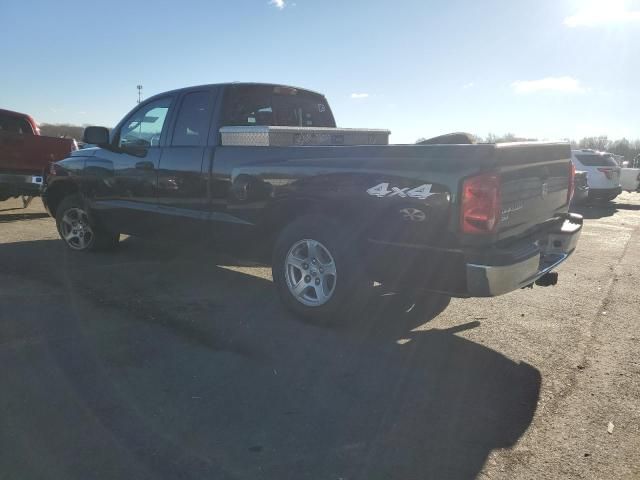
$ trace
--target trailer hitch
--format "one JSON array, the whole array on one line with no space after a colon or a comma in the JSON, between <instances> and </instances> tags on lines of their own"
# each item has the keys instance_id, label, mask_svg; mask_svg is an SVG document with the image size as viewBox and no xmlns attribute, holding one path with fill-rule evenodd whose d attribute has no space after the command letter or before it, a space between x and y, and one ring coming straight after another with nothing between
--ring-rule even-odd
<instances>
[{"instance_id":1,"label":"trailer hitch","mask_svg":"<svg viewBox=\"0 0 640 480\"><path fill-rule=\"evenodd\" d=\"M555 286L558 282L558 273L556 272L548 272L541 277L537 280L536 280L535 284L542 287Z\"/></svg>"}]
</instances>

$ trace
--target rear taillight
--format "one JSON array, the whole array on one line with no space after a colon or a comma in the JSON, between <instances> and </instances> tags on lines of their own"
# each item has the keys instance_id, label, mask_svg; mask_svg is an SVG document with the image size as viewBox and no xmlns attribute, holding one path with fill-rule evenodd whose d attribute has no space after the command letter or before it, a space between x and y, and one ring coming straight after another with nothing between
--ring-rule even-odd
<instances>
[{"instance_id":1,"label":"rear taillight","mask_svg":"<svg viewBox=\"0 0 640 480\"><path fill-rule=\"evenodd\" d=\"M569 180L567 196L567 204L571 204L570 203L573 197L575 190L575 177L576 169L574 164L570 162Z\"/></svg>"},{"instance_id":2,"label":"rear taillight","mask_svg":"<svg viewBox=\"0 0 640 480\"><path fill-rule=\"evenodd\" d=\"M602 173L606 176L607 179L612 179L613 177L614 170L611 168L598 168L598 171Z\"/></svg>"},{"instance_id":3,"label":"rear taillight","mask_svg":"<svg viewBox=\"0 0 640 480\"><path fill-rule=\"evenodd\" d=\"M500 180L498 176L494 174L484 174L478 176L469 178L463 182L461 201L461 231L466 234L488 234L494 232L498 223L500 216Z\"/></svg>"}]
</instances>

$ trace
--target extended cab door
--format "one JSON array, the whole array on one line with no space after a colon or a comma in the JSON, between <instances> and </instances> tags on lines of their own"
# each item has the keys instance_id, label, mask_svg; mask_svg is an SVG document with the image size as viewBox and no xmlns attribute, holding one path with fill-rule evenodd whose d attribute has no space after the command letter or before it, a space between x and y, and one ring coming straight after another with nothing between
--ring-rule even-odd
<instances>
[{"instance_id":1,"label":"extended cab door","mask_svg":"<svg viewBox=\"0 0 640 480\"><path fill-rule=\"evenodd\" d=\"M85 175L92 179L90 191L86 192L92 203L92 208L111 229L124 233L143 235L150 233L154 228L154 213L156 206L158 168L166 141L169 120L174 97L170 95L152 99L142 104L118 125L112 135L112 149L101 148L94 156L87 159L85 171Z\"/></svg>"},{"instance_id":2,"label":"extended cab door","mask_svg":"<svg viewBox=\"0 0 640 480\"><path fill-rule=\"evenodd\" d=\"M185 91L179 100L179 107L172 123L166 146L163 150L158 171L157 199L158 213L163 215L162 222L172 228L179 220L207 220L209 212L208 186L210 161L214 147L207 147L207 143L213 108L216 99L217 89L205 88L201 90Z\"/></svg>"}]
</instances>

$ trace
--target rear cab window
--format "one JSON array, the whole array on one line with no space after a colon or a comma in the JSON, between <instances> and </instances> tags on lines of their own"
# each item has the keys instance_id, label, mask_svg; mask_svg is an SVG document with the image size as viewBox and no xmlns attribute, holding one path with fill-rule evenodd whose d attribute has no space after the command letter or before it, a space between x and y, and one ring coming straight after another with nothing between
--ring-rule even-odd
<instances>
[{"instance_id":1,"label":"rear cab window","mask_svg":"<svg viewBox=\"0 0 640 480\"><path fill-rule=\"evenodd\" d=\"M28 121L24 118L10 115L0 114L0 134L27 135L33 135L33 130L31 126Z\"/></svg>"},{"instance_id":2,"label":"rear cab window","mask_svg":"<svg viewBox=\"0 0 640 480\"><path fill-rule=\"evenodd\" d=\"M223 105L222 126L280 126L303 127L323 127L336 128L335 120L325 97L319 94L295 88L280 86L256 85L239 85L227 87Z\"/></svg>"}]
</instances>

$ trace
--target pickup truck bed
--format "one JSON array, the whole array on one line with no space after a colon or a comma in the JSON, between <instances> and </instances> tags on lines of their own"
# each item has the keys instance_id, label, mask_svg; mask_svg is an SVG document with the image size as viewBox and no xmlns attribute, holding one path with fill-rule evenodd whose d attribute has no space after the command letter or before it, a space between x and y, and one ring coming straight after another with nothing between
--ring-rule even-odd
<instances>
[{"instance_id":1,"label":"pickup truck bed","mask_svg":"<svg viewBox=\"0 0 640 480\"><path fill-rule=\"evenodd\" d=\"M111 138L106 131L88 130L86 142L101 144L102 148L83 150L56 164L45 191L45 202L67 244L75 250L94 249L99 241L112 245L120 233L147 236L178 234L186 238L215 238L236 243L249 238L272 247L274 280L284 302L296 313L317 318L331 318L352 301L362 279L374 280L405 291L434 291L462 297L499 295L534 283L553 284L556 278L549 272L574 251L582 226L582 217L567 213L574 181L570 146L565 143L539 143L440 145L292 146L229 146L221 143L220 128L226 128L226 112L247 101L235 98L237 85L196 87L164 94L149 100L117 125ZM214 118L206 127L208 134L197 146L176 144L176 131L182 123L168 105L182 105L191 93L212 92L202 98ZM162 129L155 145L138 139L130 148L121 138L142 119L156 118L161 107L174 136ZM298 103L309 110L305 117L327 121L320 127L334 129L333 117L313 117L316 108L324 113L329 109L323 96L304 92ZM80 234L90 231L90 240L80 240L71 225L81 224ZM250 122L261 120L260 115L249 113ZM274 100L273 116L281 115ZM74 212L75 220L64 212Z\"/></svg>"},{"instance_id":2,"label":"pickup truck bed","mask_svg":"<svg viewBox=\"0 0 640 480\"><path fill-rule=\"evenodd\" d=\"M36 123L30 116L23 114L6 110L0 110L0 200L18 196L34 196L39 195L48 166L52 162L63 159L77 148L75 140L41 136Z\"/></svg>"}]
</instances>

